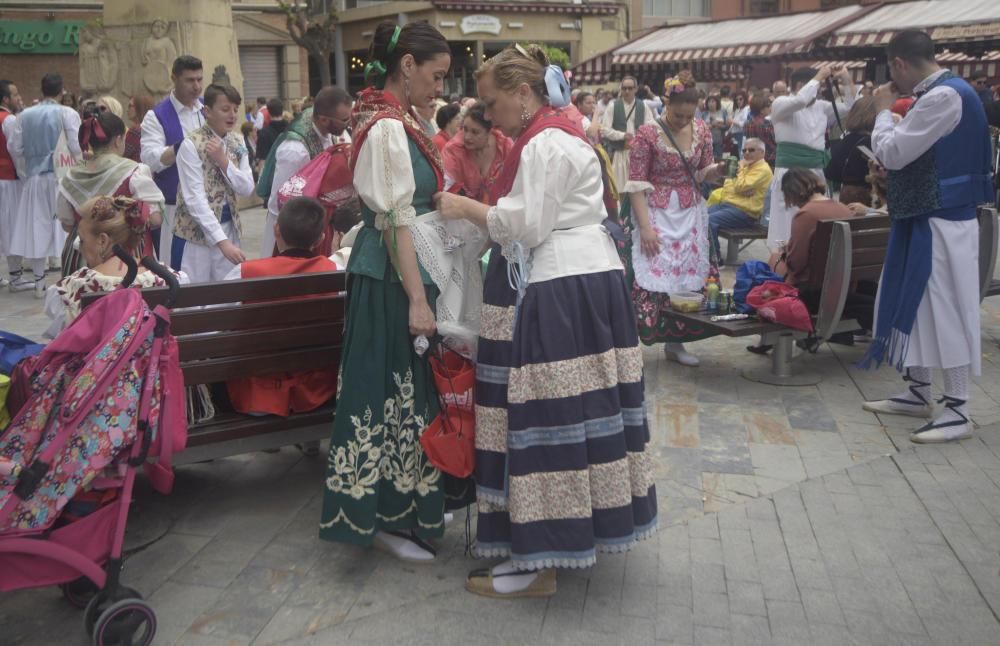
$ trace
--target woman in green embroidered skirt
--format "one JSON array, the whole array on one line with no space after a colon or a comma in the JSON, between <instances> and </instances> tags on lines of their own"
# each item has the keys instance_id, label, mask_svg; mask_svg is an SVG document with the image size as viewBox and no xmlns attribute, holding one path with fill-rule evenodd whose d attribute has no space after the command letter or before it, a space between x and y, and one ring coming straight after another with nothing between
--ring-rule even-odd
<instances>
[{"instance_id":1,"label":"woman in green embroidered skirt","mask_svg":"<svg viewBox=\"0 0 1000 646\"><path fill-rule=\"evenodd\" d=\"M450 47L442 35L426 23L413 22L401 27L386 21L374 34L366 72L379 86L362 91L354 110L355 147L351 156L355 187L362 201L364 226L357 237L348 266L349 294L337 408L326 476L320 535L322 539L379 547L407 561L425 562L434 559L434 549L424 541L444 534L445 476L428 462L419 443L420 434L438 412L437 397L426 360L414 353L414 336L432 336L436 327L433 309L438 291L419 262L408 226L420 215L432 210L431 197L444 186L439 152L414 119L412 108L431 105L440 91L450 64Z\"/></svg>"}]
</instances>

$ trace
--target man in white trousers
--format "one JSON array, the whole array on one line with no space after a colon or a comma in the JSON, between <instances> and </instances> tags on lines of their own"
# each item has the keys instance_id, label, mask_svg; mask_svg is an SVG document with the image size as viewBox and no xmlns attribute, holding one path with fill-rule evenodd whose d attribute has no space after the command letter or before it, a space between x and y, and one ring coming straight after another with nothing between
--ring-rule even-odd
<instances>
[{"instance_id":1,"label":"man in white trousers","mask_svg":"<svg viewBox=\"0 0 1000 646\"><path fill-rule=\"evenodd\" d=\"M970 437L972 431L968 407L970 375L981 373L981 343L978 271L979 233L976 206L993 200L989 132L982 103L970 84L936 64L933 40L922 31L902 31L886 47L892 82L879 88L874 95L878 112L872 136L873 152L888 172L888 209L891 219L891 232L878 295L874 335L863 365L878 365L884 361L905 372L904 380L910 384L904 392L888 399L865 403L865 410L925 418L933 416L931 397L931 368L942 368L944 410L910 436L915 443L942 443ZM890 108L902 94L915 96L914 104L900 123L895 124Z\"/></svg>"},{"instance_id":2,"label":"man in white trousers","mask_svg":"<svg viewBox=\"0 0 1000 646\"><path fill-rule=\"evenodd\" d=\"M202 92L203 76L202 63L198 58L183 54L173 62L171 76L174 86L172 92L145 115L141 127L141 161L153 171L156 184L164 194L166 204L160 229L152 231L154 244L161 263L171 266L170 254L179 178L176 163L176 155L181 143L187 135L204 125L203 106L199 98Z\"/></svg>"},{"instance_id":3,"label":"man in white trousers","mask_svg":"<svg viewBox=\"0 0 1000 646\"><path fill-rule=\"evenodd\" d=\"M8 286L11 280L15 281L22 276L22 258L10 255L10 242L14 218L17 213L21 183L20 178L24 176L23 159L11 157L8 147L8 142L16 126L16 116L23 108L21 97L15 84L8 80L0 80L0 256L6 256L10 280L0 277L0 287Z\"/></svg>"},{"instance_id":4,"label":"man in white trousers","mask_svg":"<svg viewBox=\"0 0 1000 646\"><path fill-rule=\"evenodd\" d=\"M81 153L78 137L81 119L76 111L59 103L63 93L63 80L60 74L52 73L44 75L41 84L43 101L19 114L8 142L8 149L13 158L23 158L24 172L16 214L13 220L9 252L11 256L18 256L28 261L32 274L30 278L23 275L10 283L11 292L33 290L37 299L45 298L45 273L48 257L61 255L67 237L61 225L54 215L58 183L54 170L54 154L61 136L65 136L68 148L73 155L79 157Z\"/></svg>"},{"instance_id":5,"label":"man in white trousers","mask_svg":"<svg viewBox=\"0 0 1000 646\"><path fill-rule=\"evenodd\" d=\"M778 251L779 243L789 239L792 219L797 211L795 207L787 207L782 199L781 182L786 171L791 168L810 169L821 177L829 158L825 143L826 130L836 123L837 113L844 120L857 95L850 73L845 68L828 66L817 72L810 68L797 69L791 76L792 94L785 96L776 96L772 104L771 120L773 125L777 147L774 175L772 180L767 244L772 252ZM836 103L836 115L833 102L819 98L823 85L830 76L836 74L844 100Z\"/></svg>"}]
</instances>

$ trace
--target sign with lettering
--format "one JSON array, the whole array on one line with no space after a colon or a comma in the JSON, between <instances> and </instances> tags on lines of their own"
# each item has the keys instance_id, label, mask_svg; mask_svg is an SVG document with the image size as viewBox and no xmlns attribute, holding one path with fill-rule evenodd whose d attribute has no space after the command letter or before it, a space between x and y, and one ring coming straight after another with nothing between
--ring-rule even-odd
<instances>
[{"instance_id":1,"label":"sign with lettering","mask_svg":"<svg viewBox=\"0 0 1000 646\"><path fill-rule=\"evenodd\" d=\"M942 40L977 39L984 39L1000 35L1000 21L994 21L985 23L940 27L933 29L930 35L935 41Z\"/></svg>"},{"instance_id":2,"label":"sign with lettering","mask_svg":"<svg viewBox=\"0 0 1000 646\"><path fill-rule=\"evenodd\" d=\"M487 33L495 35L499 35L502 28L501 22L497 17L486 15L470 15L462 18L460 28L463 34L478 33Z\"/></svg>"},{"instance_id":3,"label":"sign with lettering","mask_svg":"<svg viewBox=\"0 0 1000 646\"><path fill-rule=\"evenodd\" d=\"M22 21L2 20L0 24L0 54L10 55L25 54L75 54L78 50L80 28L85 24L81 21Z\"/></svg>"}]
</instances>

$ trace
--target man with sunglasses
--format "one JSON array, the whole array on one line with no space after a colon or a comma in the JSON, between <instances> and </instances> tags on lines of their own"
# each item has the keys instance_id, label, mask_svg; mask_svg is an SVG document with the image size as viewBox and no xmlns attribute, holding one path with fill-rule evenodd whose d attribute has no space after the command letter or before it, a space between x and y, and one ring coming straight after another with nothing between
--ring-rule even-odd
<instances>
[{"instance_id":1,"label":"man with sunglasses","mask_svg":"<svg viewBox=\"0 0 1000 646\"><path fill-rule=\"evenodd\" d=\"M985 106L994 101L992 88L990 86L988 82L988 78L985 70L978 70L973 77L974 79L971 84Z\"/></svg>"},{"instance_id":2,"label":"man with sunglasses","mask_svg":"<svg viewBox=\"0 0 1000 646\"><path fill-rule=\"evenodd\" d=\"M270 189L266 199L268 212L262 238L261 257L273 256L275 246L274 229L278 216L278 192L284 183L324 150L333 144L333 138L341 136L346 130L350 121L352 102L350 95L339 87L327 86L316 95L312 108L306 110L277 138L261 173L261 182L267 182L268 167L272 167L270 183L266 186Z\"/></svg>"},{"instance_id":3,"label":"man with sunglasses","mask_svg":"<svg viewBox=\"0 0 1000 646\"><path fill-rule=\"evenodd\" d=\"M709 222L711 239L717 258L722 258L718 234L720 228L746 228L757 224L763 211L765 196L771 182L773 174L765 158L765 144L761 139L751 138L746 140L736 177L727 179L722 187L713 192L709 210Z\"/></svg>"},{"instance_id":4,"label":"man with sunglasses","mask_svg":"<svg viewBox=\"0 0 1000 646\"><path fill-rule=\"evenodd\" d=\"M631 76L625 76L621 82L619 98L609 103L602 116L601 129L603 144L612 161L612 172L616 185L620 190L628 182L629 172L629 156L628 149L635 134L639 127L647 123L654 123L655 117L653 111L647 109L643 101L637 99L638 82Z\"/></svg>"}]
</instances>

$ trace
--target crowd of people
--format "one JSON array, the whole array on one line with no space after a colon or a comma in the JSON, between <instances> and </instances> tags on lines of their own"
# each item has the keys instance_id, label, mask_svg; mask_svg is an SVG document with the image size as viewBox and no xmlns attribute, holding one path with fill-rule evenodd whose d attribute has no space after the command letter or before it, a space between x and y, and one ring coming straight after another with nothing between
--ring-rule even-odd
<instances>
[{"instance_id":1,"label":"crowd of people","mask_svg":"<svg viewBox=\"0 0 1000 646\"><path fill-rule=\"evenodd\" d=\"M0 80L0 254L8 256L9 289L45 296L54 336L78 314L80 295L120 284L125 267L111 252L115 244L170 265L186 283L346 269L350 276L342 363L327 370L229 383L233 406L242 412L283 415L308 410L337 395L320 526L322 539L374 546L412 563L432 561L450 509L478 504L477 552L504 562L469 574L467 589L491 597L553 595L556 568L590 567L602 551L623 551L655 532L657 517L639 344L663 344L666 358L694 368L700 359L685 345L712 334L669 315L672 294L702 291L722 263L717 232L726 227L767 226L773 267L793 285L808 286L810 244L819 221L889 212L893 229L878 297L858 290L847 307L872 339L865 361L893 364L911 385L898 397L864 404L869 411L931 417L930 369L944 369L944 412L913 435L914 441L950 441L969 436L968 381L979 369L978 294L964 278L977 273L976 203L992 201L987 116L997 109L988 96L935 64L933 42L922 32L898 33L886 50L893 84L857 86L844 68L801 69L769 88L700 87L688 70L664 82L662 94L626 75L615 91L575 91L538 47L510 46L476 71L477 97L440 99L452 58L447 40L426 22L386 23L373 34L366 88L356 96L331 86L286 111L282 99L261 97L247 107L235 87L204 83L201 60L182 54L171 67L173 91L161 101L135 95L125 109L112 97L101 97L82 112L66 105L62 78L52 73L41 79L43 101L25 111L15 85ZM435 338L447 285L438 279L440 259L465 245L486 251L476 357L476 466L473 478L460 479L434 468L420 446L420 434L439 411L439 400L414 337ZM247 259L239 204L255 194L267 208L259 260ZM57 180L53 158L61 142L82 161ZM60 255L64 277L46 291L46 263ZM430 219L449 232L440 244L421 227ZM135 284L148 287L160 280L144 270ZM814 308L819 295L804 290L801 299Z\"/></svg>"}]
</instances>

